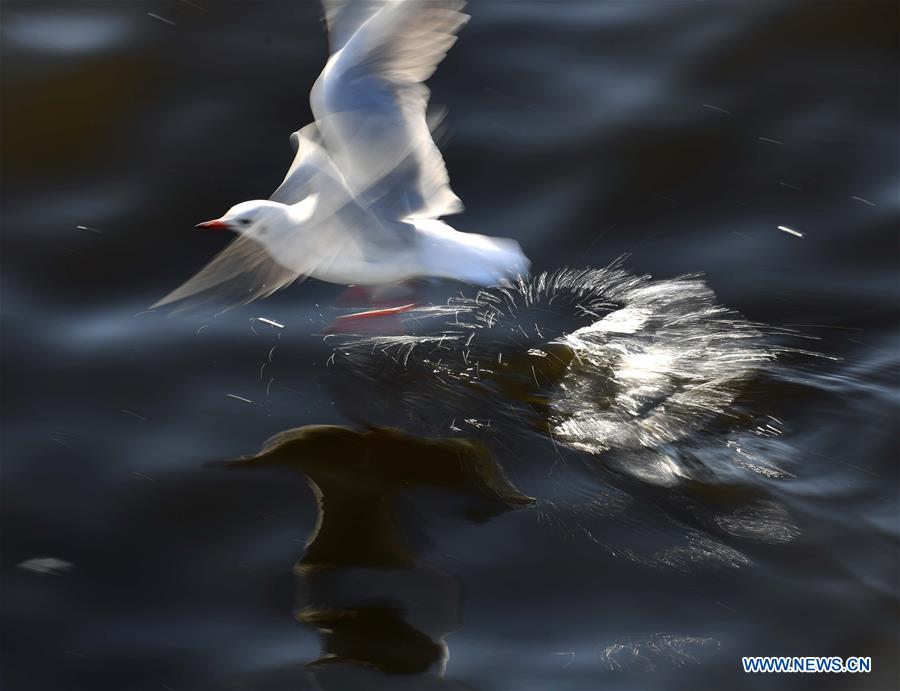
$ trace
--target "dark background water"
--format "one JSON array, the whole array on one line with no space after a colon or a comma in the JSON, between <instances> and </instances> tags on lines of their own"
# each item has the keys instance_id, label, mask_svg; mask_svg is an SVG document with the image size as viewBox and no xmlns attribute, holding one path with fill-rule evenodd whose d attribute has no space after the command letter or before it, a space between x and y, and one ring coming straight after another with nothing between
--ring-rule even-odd
<instances>
[{"instance_id":1,"label":"dark background water","mask_svg":"<svg viewBox=\"0 0 900 691\"><path fill-rule=\"evenodd\" d=\"M798 535L787 543L732 541L741 563L651 569L627 555L684 539L684 526L627 523L557 505L553 514L525 508L480 524L434 517L427 523L429 563L457 583L462 624L449 638L448 679L472 689L894 689L900 687L898 663L898 331L898 9L894 2L485 2L471 4L472 20L432 81L433 102L450 107L444 151L455 189L467 206L456 227L518 238L538 269L603 264L628 251L628 268L662 277L702 271L722 302L751 318L816 335L815 349L839 359L805 367L802 386L758 390L759 404L784 423L785 434L765 452L790 475L758 483L787 510ZM311 282L214 320L137 314L196 269L226 240L188 230L243 199L267 197L292 158L286 137L309 120L308 92L328 52L320 8L315 2L3 2L2 10L3 400L2 514L3 686L10 689L313 689L302 664L319 656L316 631L294 621L296 577L290 572L315 521L315 501L299 476L275 472L230 473L203 464L253 452L272 433L302 424L348 423L327 384L329 347L318 337L339 287ZM738 658L747 655L872 655L871 675L744 676ZM549 442L517 439L495 454L546 476L556 457ZM47 555L73 564L63 573L42 575L16 565ZM632 494L643 519L659 509L657 497ZM284 332L250 326L257 315L284 322ZM803 239L776 230L795 227Z\"/></svg>"}]
</instances>

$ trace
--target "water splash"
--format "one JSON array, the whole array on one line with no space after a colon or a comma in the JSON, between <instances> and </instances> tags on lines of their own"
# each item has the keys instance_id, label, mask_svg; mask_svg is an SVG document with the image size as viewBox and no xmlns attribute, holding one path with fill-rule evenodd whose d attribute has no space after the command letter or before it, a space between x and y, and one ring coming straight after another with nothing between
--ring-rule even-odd
<instances>
[{"instance_id":1,"label":"water splash","mask_svg":"<svg viewBox=\"0 0 900 691\"><path fill-rule=\"evenodd\" d=\"M680 667L690 664L700 664L704 658L712 654L721 647L721 643L714 638L688 635L679 635L659 633L642 638L628 638L612 644L602 649L600 655L602 663L611 670L619 670L625 668L636 668L646 672L655 671L661 665Z\"/></svg>"},{"instance_id":2,"label":"water splash","mask_svg":"<svg viewBox=\"0 0 900 691\"><path fill-rule=\"evenodd\" d=\"M401 390L398 403L412 417L433 411L436 399L454 422L481 430L499 422L514 422L546 433L558 444L593 454L628 455L633 472L654 484L670 484L691 475L688 462L670 448L714 429L748 417L733 405L746 384L789 349L775 344L771 337L786 332L750 322L716 302L714 294L696 274L661 280L629 273L617 262L603 269L565 269L520 280L512 286L478 291L473 297L459 296L441 305L414 310L409 317L415 333L400 336L340 335L333 340L336 361L357 376Z\"/></svg>"}]
</instances>

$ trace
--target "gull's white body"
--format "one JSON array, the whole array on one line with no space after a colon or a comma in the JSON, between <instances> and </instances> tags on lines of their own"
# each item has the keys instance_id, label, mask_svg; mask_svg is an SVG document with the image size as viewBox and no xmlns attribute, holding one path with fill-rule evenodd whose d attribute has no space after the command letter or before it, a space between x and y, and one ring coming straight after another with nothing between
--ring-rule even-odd
<instances>
[{"instance_id":1,"label":"gull's white body","mask_svg":"<svg viewBox=\"0 0 900 691\"><path fill-rule=\"evenodd\" d=\"M284 180L269 200L248 201L231 208L220 220L200 225L230 228L240 235L193 278L154 305L170 303L223 286L235 287L242 302L268 295L304 276L340 284L379 285L425 276L455 279L481 285L497 284L528 272L529 262L515 241L459 232L438 219L463 208L449 186L449 177L426 120L428 91L424 84L455 40L455 34L469 17L459 12L463 0L324 0L332 54L309 97L316 121L290 137L297 154Z\"/></svg>"}]
</instances>

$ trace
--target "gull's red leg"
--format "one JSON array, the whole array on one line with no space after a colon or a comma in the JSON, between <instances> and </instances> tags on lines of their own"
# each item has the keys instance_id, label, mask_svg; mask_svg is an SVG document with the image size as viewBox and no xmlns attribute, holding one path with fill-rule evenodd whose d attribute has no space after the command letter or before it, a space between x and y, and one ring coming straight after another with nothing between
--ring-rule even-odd
<instances>
[{"instance_id":1,"label":"gull's red leg","mask_svg":"<svg viewBox=\"0 0 900 691\"><path fill-rule=\"evenodd\" d=\"M410 303L394 307L377 309L339 316L325 329L325 333L333 334L341 333L392 335L400 335L408 332L400 315L416 307L418 303Z\"/></svg>"},{"instance_id":2,"label":"gull's red leg","mask_svg":"<svg viewBox=\"0 0 900 691\"><path fill-rule=\"evenodd\" d=\"M371 286L350 285L336 300L337 306L363 308L362 311L337 317L326 329L326 333L345 333L383 335L401 335L408 332L402 314L419 305L420 288L418 282L413 280L394 284Z\"/></svg>"}]
</instances>

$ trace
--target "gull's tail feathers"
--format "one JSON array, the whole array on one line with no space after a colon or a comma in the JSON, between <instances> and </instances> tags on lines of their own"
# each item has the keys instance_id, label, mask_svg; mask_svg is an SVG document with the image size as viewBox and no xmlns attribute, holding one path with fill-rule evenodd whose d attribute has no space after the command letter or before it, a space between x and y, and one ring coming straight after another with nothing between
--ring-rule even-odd
<instances>
[{"instance_id":1,"label":"gull's tail feathers","mask_svg":"<svg viewBox=\"0 0 900 691\"><path fill-rule=\"evenodd\" d=\"M421 237L421 260L427 275L461 281L484 287L508 284L518 278L526 278L530 271L530 262L517 241L507 238L501 238L457 231L441 221L421 219L413 221Z\"/></svg>"}]
</instances>

